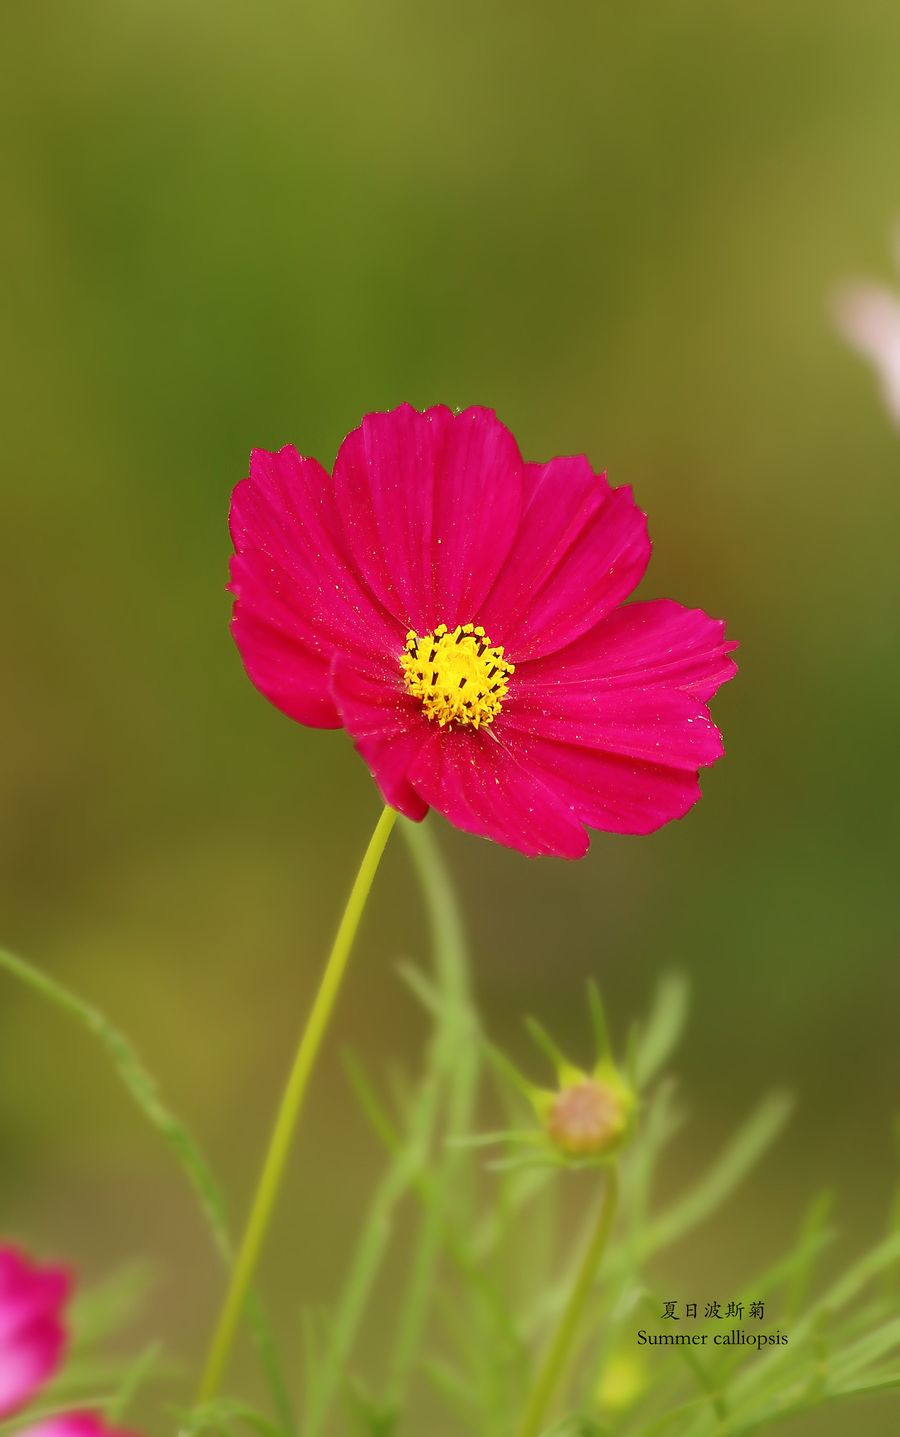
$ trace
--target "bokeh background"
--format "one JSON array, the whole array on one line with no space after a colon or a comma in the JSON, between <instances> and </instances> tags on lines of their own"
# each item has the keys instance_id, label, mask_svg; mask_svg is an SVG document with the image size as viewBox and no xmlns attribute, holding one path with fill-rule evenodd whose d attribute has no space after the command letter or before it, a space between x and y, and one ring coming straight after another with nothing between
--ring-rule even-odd
<instances>
[{"instance_id":1,"label":"bokeh background","mask_svg":"<svg viewBox=\"0 0 900 1437\"><path fill-rule=\"evenodd\" d=\"M226 502L252 447L293 443L327 463L363 412L401 402L493 405L531 459L584 450L649 511L656 552L641 595L669 595L725 616L742 645L740 678L715 701L730 751L689 818L646 840L599 836L581 864L527 860L437 825L467 913L480 1004L495 1038L524 1057L520 1015L533 1010L577 1048L586 1041L583 978L596 974L620 1032L646 1005L660 970L680 967L693 982L693 1015L679 1070L694 1117L664 1175L668 1192L690 1180L765 1087L786 1083L800 1099L791 1133L707 1235L667 1261L660 1280L682 1300L728 1290L785 1241L813 1189L837 1187L848 1254L873 1239L894 1178L891 1125L898 1101L896 891L898 681L896 659L900 439L883 416L870 375L832 333L828 293L847 272L890 275L889 238L900 207L900 9L884 0L518 4L213 3L208 0L46 0L4 13L2 311L3 550L2 939L104 1006L128 1032L203 1141L241 1211L291 1047L357 857L377 812L376 790L342 734L304 732L268 706L247 683L228 634ZM220 1280L181 1175L114 1084L102 1055L68 1023L6 980L0 982L0 1212L3 1226L97 1278L139 1251L159 1270L147 1327L164 1325L185 1360L199 1357ZM417 1059L424 1023L394 972L399 955L425 956L425 933L400 843L388 857L292 1171L264 1272L282 1319L295 1313L297 1292L326 1303L379 1162L341 1073L337 1048L352 1043L375 1069ZM896 1431L897 1404L869 1405L861 1419L871 1434ZM799 1422L796 1433L843 1433L844 1413Z\"/></svg>"}]
</instances>

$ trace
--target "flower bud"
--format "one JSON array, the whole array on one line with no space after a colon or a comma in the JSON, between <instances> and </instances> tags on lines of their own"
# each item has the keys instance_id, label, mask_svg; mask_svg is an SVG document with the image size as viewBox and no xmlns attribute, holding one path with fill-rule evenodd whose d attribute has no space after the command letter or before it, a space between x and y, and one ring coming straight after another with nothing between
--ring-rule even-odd
<instances>
[{"instance_id":1,"label":"flower bud","mask_svg":"<svg viewBox=\"0 0 900 1437\"><path fill-rule=\"evenodd\" d=\"M598 1077L585 1077L560 1088L550 1104L545 1119L547 1133L554 1145L564 1154L574 1157L597 1157L613 1149L625 1134L628 1124L628 1102L618 1085Z\"/></svg>"},{"instance_id":2,"label":"flower bud","mask_svg":"<svg viewBox=\"0 0 900 1437\"><path fill-rule=\"evenodd\" d=\"M536 1086L501 1053L493 1052L494 1060L502 1073L530 1103L540 1127L529 1132L513 1131L491 1135L492 1141L507 1141L535 1149L543 1161L556 1165L583 1166L603 1166L613 1161L631 1133L638 1100L629 1069L621 1070L611 1051L601 1000L595 984L588 984L588 1002L595 1040L595 1062L588 1069L577 1066L566 1057L549 1033L533 1017L526 1020L527 1031L555 1070L555 1088Z\"/></svg>"}]
</instances>

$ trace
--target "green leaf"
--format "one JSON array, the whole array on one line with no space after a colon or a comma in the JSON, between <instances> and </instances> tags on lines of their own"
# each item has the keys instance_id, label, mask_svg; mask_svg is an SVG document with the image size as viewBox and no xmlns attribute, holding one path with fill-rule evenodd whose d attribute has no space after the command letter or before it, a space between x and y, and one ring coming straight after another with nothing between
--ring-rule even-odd
<instances>
[{"instance_id":1,"label":"green leaf","mask_svg":"<svg viewBox=\"0 0 900 1437\"><path fill-rule=\"evenodd\" d=\"M792 1329L789 1344L768 1350L736 1375L729 1389L730 1402L743 1425L735 1425L735 1433L762 1430L761 1412L770 1420L775 1412L789 1414L813 1406L829 1394L832 1375L841 1372L841 1361L849 1365L842 1370L847 1378L859 1369L859 1355L869 1362L896 1345L900 1324L894 1313L849 1349L838 1329L831 1332L831 1349L838 1353L829 1371L821 1372L821 1354L816 1350L826 1326L833 1328L837 1317L900 1256L900 1234L895 1234L859 1259L810 1307ZM818 1370L820 1379L816 1385L809 1385ZM695 1437L693 1428L685 1437Z\"/></svg>"},{"instance_id":2,"label":"green leaf","mask_svg":"<svg viewBox=\"0 0 900 1437\"><path fill-rule=\"evenodd\" d=\"M435 1358L427 1358L423 1366L425 1374L468 1428L472 1428L478 1421L478 1407L471 1384L454 1368L446 1360Z\"/></svg>"},{"instance_id":3,"label":"green leaf","mask_svg":"<svg viewBox=\"0 0 900 1437\"><path fill-rule=\"evenodd\" d=\"M525 1018L525 1027L535 1044L548 1060L556 1072L558 1077L569 1071L573 1066L562 1052L552 1037L539 1021L530 1016Z\"/></svg>"},{"instance_id":4,"label":"green leaf","mask_svg":"<svg viewBox=\"0 0 900 1437\"><path fill-rule=\"evenodd\" d=\"M230 1248L223 1198L205 1158L185 1126L164 1104L155 1080L140 1060L131 1042L93 1005L79 998L64 986L31 964L0 948L0 967L57 1007L72 1016L102 1044L123 1084L147 1120L165 1139L194 1190L216 1246L223 1257L229 1258Z\"/></svg>"},{"instance_id":5,"label":"green leaf","mask_svg":"<svg viewBox=\"0 0 900 1437\"><path fill-rule=\"evenodd\" d=\"M81 1024L104 1048L118 1077L146 1120L164 1138L196 1196L216 1249L225 1263L230 1263L232 1250L223 1195L201 1150L183 1122L164 1103L155 1079L141 1061L132 1043L100 1010L27 961L0 948L0 967L40 996ZM278 1369L275 1347L260 1301L252 1294L249 1309L250 1324L273 1392L273 1398L288 1437L295 1431L286 1387ZM89 1304L82 1301L82 1323L92 1322ZM93 1337L98 1334L99 1311L94 1317Z\"/></svg>"},{"instance_id":6,"label":"green leaf","mask_svg":"<svg viewBox=\"0 0 900 1437\"><path fill-rule=\"evenodd\" d=\"M399 1204L410 1191L427 1197L423 1221L413 1255L409 1281L387 1370L388 1397L379 1404L382 1411L396 1411L403 1398L424 1327L438 1256L444 1240L446 1194L457 1179L461 1155L447 1147L438 1164L439 1181L431 1184L428 1166L443 1115L451 1136L459 1137L470 1127L481 1048L477 1020L471 1001L463 932L451 887L430 833L411 824L402 824L422 884L432 936L433 981L405 964L403 975L434 1020L435 1028L427 1051L425 1075L405 1112L405 1131L397 1130L358 1064L350 1063L350 1076L366 1115L390 1150L392 1159L363 1223L327 1341L310 1374L304 1437L315 1437L324 1429L335 1396L345 1380L351 1353L392 1236Z\"/></svg>"},{"instance_id":7,"label":"green leaf","mask_svg":"<svg viewBox=\"0 0 900 1437\"><path fill-rule=\"evenodd\" d=\"M834 1386L841 1386L886 1354L900 1347L900 1318L892 1318L848 1347L843 1348L836 1357L833 1366L832 1378Z\"/></svg>"},{"instance_id":8,"label":"green leaf","mask_svg":"<svg viewBox=\"0 0 900 1437\"><path fill-rule=\"evenodd\" d=\"M105 1280L79 1291L68 1308L78 1350L95 1344L121 1329L139 1313L155 1280L147 1264L139 1263L124 1267Z\"/></svg>"},{"instance_id":9,"label":"green leaf","mask_svg":"<svg viewBox=\"0 0 900 1437\"><path fill-rule=\"evenodd\" d=\"M598 1064L610 1057L611 1051L608 1029L604 1006L599 988L594 979L589 979L587 986L588 1002L594 1035L596 1059Z\"/></svg>"},{"instance_id":10,"label":"green leaf","mask_svg":"<svg viewBox=\"0 0 900 1437\"><path fill-rule=\"evenodd\" d=\"M197 1437L201 1434L230 1434L236 1426L247 1429L261 1437L282 1437L277 1427L247 1404L223 1398L178 1413L178 1437Z\"/></svg>"},{"instance_id":11,"label":"green leaf","mask_svg":"<svg viewBox=\"0 0 900 1437\"><path fill-rule=\"evenodd\" d=\"M124 1373L113 1401L109 1405L107 1414L111 1422L117 1425L123 1421L139 1390L148 1379L158 1364L163 1345L157 1341L148 1345L128 1367Z\"/></svg>"},{"instance_id":12,"label":"green leaf","mask_svg":"<svg viewBox=\"0 0 900 1437\"><path fill-rule=\"evenodd\" d=\"M811 1204L802 1225L794 1258L784 1266L784 1276L790 1279L784 1311L784 1322L790 1322L803 1308L811 1282L816 1258L831 1239L827 1226L834 1204L833 1193L823 1192L816 1197ZM769 1291L775 1284L774 1277L764 1286L759 1287L758 1292Z\"/></svg>"},{"instance_id":13,"label":"green leaf","mask_svg":"<svg viewBox=\"0 0 900 1437\"><path fill-rule=\"evenodd\" d=\"M647 1087L662 1069L681 1037L687 1019L689 990L687 980L681 975L674 974L663 977L659 983L649 1017L639 1030L634 1061L634 1078L638 1092Z\"/></svg>"},{"instance_id":14,"label":"green leaf","mask_svg":"<svg viewBox=\"0 0 900 1437\"><path fill-rule=\"evenodd\" d=\"M256 1293L251 1292L248 1304L248 1321L264 1375L268 1383L278 1421L284 1437L295 1437L297 1426L294 1406L289 1387L282 1365L278 1348L262 1303Z\"/></svg>"},{"instance_id":15,"label":"green leaf","mask_svg":"<svg viewBox=\"0 0 900 1437\"><path fill-rule=\"evenodd\" d=\"M678 1202L666 1213L652 1223L641 1245L642 1256L646 1257L668 1247L711 1216L738 1188L744 1179L782 1132L793 1108L793 1100L785 1094L776 1092L768 1096L751 1115L704 1177Z\"/></svg>"}]
</instances>

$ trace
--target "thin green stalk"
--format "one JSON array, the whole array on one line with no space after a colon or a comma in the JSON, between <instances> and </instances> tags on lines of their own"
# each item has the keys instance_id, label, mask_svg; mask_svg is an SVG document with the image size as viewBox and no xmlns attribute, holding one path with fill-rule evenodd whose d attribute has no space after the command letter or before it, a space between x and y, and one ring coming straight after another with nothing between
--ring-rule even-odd
<instances>
[{"instance_id":1,"label":"thin green stalk","mask_svg":"<svg viewBox=\"0 0 900 1437\"><path fill-rule=\"evenodd\" d=\"M561 1319L542 1363L521 1424L518 1430L518 1437L538 1437L551 1402L572 1351L579 1325L592 1290L608 1241L616 1213L618 1198L618 1174L613 1166L608 1171L594 1229L583 1258Z\"/></svg>"},{"instance_id":2,"label":"thin green stalk","mask_svg":"<svg viewBox=\"0 0 900 1437\"><path fill-rule=\"evenodd\" d=\"M383 853L397 816L395 809L385 807L375 828L357 874L300 1041L282 1098L226 1296L216 1325L196 1398L198 1404L209 1402L218 1392L277 1198L296 1125L309 1084L310 1077L336 1003L352 946Z\"/></svg>"},{"instance_id":3,"label":"thin green stalk","mask_svg":"<svg viewBox=\"0 0 900 1437\"><path fill-rule=\"evenodd\" d=\"M432 939L434 979L433 1002L428 1004L435 1026L426 1057L426 1069L401 1131L396 1130L356 1061L348 1063L351 1079L365 1111L393 1158L364 1219L342 1293L330 1325L329 1339L311 1365L306 1416L301 1428L305 1437L318 1437L328 1426L335 1394L346 1379L346 1366L393 1234L397 1206L410 1189L421 1194L432 1177L444 1178L453 1155L446 1152L433 1175L426 1162L434 1146L443 1109L453 1135L469 1129L479 1048L473 1038L478 1024L471 1006L464 935L452 888L437 845L427 827L404 822L399 830L408 843L423 891ZM431 1294L438 1237L443 1237L444 1191L426 1205L426 1237L416 1246L407 1298L400 1306L399 1328L378 1409L384 1412L400 1411L415 1360ZM460 1175L456 1171L452 1190L459 1193ZM430 1213L440 1207L440 1224Z\"/></svg>"},{"instance_id":4,"label":"thin green stalk","mask_svg":"<svg viewBox=\"0 0 900 1437\"><path fill-rule=\"evenodd\" d=\"M405 825L403 829L426 902L432 938L434 968L440 997L440 1020L436 1029L432 1058L435 1073L446 1089L446 1137L444 1149L436 1164L432 1202L426 1201L405 1300L401 1304L397 1335L388 1365L390 1404L399 1409L405 1396L427 1317L438 1259L448 1221L451 1193L460 1205L467 1194L463 1152L452 1147L452 1140L471 1130L480 1061L477 1020L472 1005L465 937L453 886L430 827ZM429 1181L423 1164L415 1185L420 1193Z\"/></svg>"}]
</instances>

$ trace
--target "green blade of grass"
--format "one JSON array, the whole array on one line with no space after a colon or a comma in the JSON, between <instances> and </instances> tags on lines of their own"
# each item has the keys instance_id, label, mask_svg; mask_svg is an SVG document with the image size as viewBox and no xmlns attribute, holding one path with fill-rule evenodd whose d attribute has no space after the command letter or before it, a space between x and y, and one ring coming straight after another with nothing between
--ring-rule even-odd
<instances>
[{"instance_id":1,"label":"green blade of grass","mask_svg":"<svg viewBox=\"0 0 900 1437\"><path fill-rule=\"evenodd\" d=\"M776 1092L768 1096L749 1117L718 1159L700 1181L666 1213L651 1224L641 1245L641 1254L644 1259L668 1247L710 1217L737 1189L743 1180L783 1131L793 1107L793 1100L785 1094Z\"/></svg>"},{"instance_id":2,"label":"green blade of grass","mask_svg":"<svg viewBox=\"0 0 900 1437\"><path fill-rule=\"evenodd\" d=\"M105 1049L120 1079L146 1119L165 1139L194 1190L216 1246L222 1256L228 1259L230 1251L224 1200L205 1158L185 1126L164 1104L155 1080L141 1061L133 1045L94 1005L83 1000L33 965L0 948L0 967L39 995L76 1019Z\"/></svg>"},{"instance_id":3,"label":"green blade of grass","mask_svg":"<svg viewBox=\"0 0 900 1437\"><path fill-rule=\"evenodd\" d=\"M679 1040L685 1026L688 1010L688 983L682 975L672 974L663 977L658 986L650 1014L637 1036L634 1058L634 1081L639 1092L643 1089L659 1074Z\"/></svg>"},{"instance_id":4,"label":"green blade of grass","mask_svg":"<svg viewBox=\"0 0 900 1437\"><path fill-rule=\"evenodd\" d=\"M183 1122L164 1103L157 1082L141 1060L133 1044L94 1004L87 1002L34 965L0 947L0 968L64 1013L75 1019L103 1047L120 1081L147 1122L163 1137L194 1193L219 1257L229 1265L232 1251L223 1195L201 1150ZM250 1303L250 1323L285 1434L292 1437L295 1425L287 1389L278 1366L274 1341L260 1302L255 1296Z\"/></svg>"}]
</instances>

